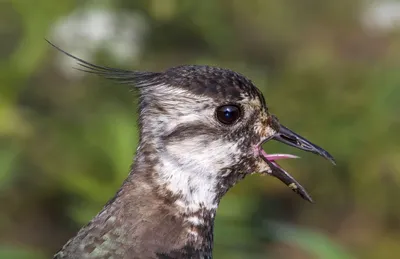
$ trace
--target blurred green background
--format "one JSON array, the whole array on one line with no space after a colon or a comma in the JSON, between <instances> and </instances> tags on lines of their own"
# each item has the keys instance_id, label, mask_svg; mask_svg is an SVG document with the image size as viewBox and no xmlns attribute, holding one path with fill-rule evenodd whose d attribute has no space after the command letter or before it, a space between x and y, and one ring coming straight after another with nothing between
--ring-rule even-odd
<instances>
[{"instance_id":1,"label":"blurred green background","mask_svg":"<svg viewBox=\"0 0 400 259\"><path fill-rule=\"evenodd\" d=\"M312 205L302 200L276 179L270 177L250 176L231 190L222 201L216 218L214 258L338 258L396 258L400 252L400 38L399 22L400 6L398 1L329 0L248 0L120 0L108 1L0 0L0 259L49 258L83 225L95 215L115 192L127 175L137 143L136 96L129 88L73 69L75 63L53 49L43 39L48 38L63 49L97 64L129 69L158 70L181 64L210 64L233 69L251 78L264 93L271 110L287 126L328 150L337 160L336 168L323 159L276 143L265 144L265 150L272 152L290 152L300 155L303 159L282 163L311 193L317 204Z\"/></svg>"}]
</instances>

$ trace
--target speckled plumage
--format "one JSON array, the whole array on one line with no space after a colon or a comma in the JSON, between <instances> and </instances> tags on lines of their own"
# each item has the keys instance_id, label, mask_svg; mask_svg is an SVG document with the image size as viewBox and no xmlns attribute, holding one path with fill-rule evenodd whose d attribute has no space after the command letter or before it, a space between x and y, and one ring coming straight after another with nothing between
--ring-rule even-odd
<instances>
[{"instance_id":1,"label":"speckled plumage","mask_svg":"<svg viewBox=\"0 0 400 259\"><path fill-rule=\"evenodd\" d=\"M140 94L139 115L140 139L135 158L128 177L116 195L109 201L98 215L77 233L54 257L59 259L92 258L137 259L172 258L189 258L196 259L212 257L213 237L213 228L217 207L223 195L235 184L247 175L256 172L272 174L277 168L260 155L260 144L279 133L280 125L276 118L269 113L263 96L250 80L233 71L216 67L204 66L182 66L155 73L130 71L98 66L89 63L58 49L69 56L77 60L86 72L94 73L136 87ZM218 106L234 104L241 108L241 117L234 125L222 125L216 118L215 111ZM290 183L298 184L293 178L281 178Z\"/></svg>"}]
</instances>

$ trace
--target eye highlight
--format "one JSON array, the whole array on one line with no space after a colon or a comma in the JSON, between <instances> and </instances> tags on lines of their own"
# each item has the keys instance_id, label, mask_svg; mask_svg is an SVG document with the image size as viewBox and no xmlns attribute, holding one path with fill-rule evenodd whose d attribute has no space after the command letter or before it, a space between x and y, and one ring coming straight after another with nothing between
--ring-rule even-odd
<instances>
[{"instance_id":1,"label":"eye highlight","mask_svg":"<svg viewBox=\"0 0 400 259\"><path fill-rule=\"evenodd\" d=\"M225 105L217 108L216 112L216 116L219 121L224 124L229 125L233 124L234 122L238 120L241 114L240 108L238 106L234 105Z\"/></svg>"}]
</instances>

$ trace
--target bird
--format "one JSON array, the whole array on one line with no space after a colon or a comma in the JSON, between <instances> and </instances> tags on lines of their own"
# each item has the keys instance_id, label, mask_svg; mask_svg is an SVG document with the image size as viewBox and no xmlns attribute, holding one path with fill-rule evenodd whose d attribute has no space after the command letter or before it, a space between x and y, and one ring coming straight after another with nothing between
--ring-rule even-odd
<instances>
[{"instance_id":1,"label":"bird","mask_svg":"<svg viewBox=\"0 0 400 259\"><path fill-rule=\"evenodd\" d=\"M278 160L298 157L290 154L267 154L262 147L264 143L274 140L323 157L335 164L334 158L325 150L281 124L277 117L270 112L263 94L252 81L243 75L228 69L205 65L183 65L167 69L161 72L135 71L96 65L72 55L48 41L50 45L76 61L78 65L77 69L104 77L136 89L139 100L139 143L128 175L115 195L108 201L100 212L56 253L53 258L60 259L94 258L133 259L174 259L178 258L199 259L212 259L214 222L219 203L230 188L248 175L256 173L276 177L304 199L313 202L307 191L286 171L278 164Z\"/></svg>"}]
</instances>

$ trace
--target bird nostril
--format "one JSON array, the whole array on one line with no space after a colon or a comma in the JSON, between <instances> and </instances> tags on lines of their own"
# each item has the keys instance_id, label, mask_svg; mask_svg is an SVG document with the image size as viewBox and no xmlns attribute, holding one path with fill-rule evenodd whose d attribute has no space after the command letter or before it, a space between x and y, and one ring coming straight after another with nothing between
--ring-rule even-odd
<instances>
[{"instance_id":1,"label":"bird nostril","mask_svg":"<svg viewBox=\"0 0 400 259\"><path fill-rule=\"evenodd\" d=\"M297 143L298 142L296 138L295 137L291 137L284 135L280 134L280 137L288 141L292 142L296 142Z\"/></svg>"}]
</instances>

